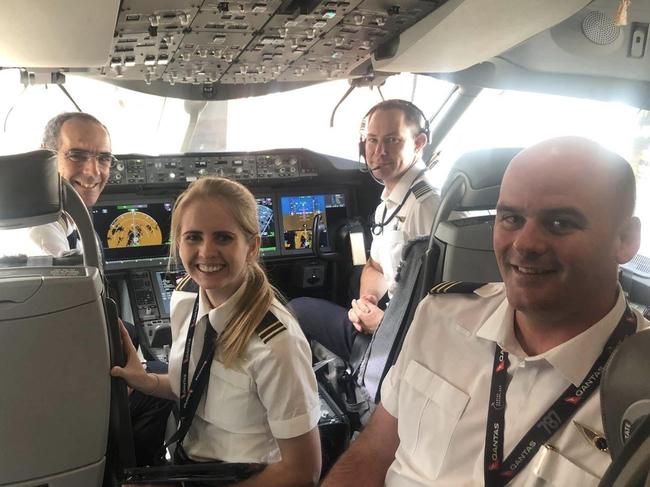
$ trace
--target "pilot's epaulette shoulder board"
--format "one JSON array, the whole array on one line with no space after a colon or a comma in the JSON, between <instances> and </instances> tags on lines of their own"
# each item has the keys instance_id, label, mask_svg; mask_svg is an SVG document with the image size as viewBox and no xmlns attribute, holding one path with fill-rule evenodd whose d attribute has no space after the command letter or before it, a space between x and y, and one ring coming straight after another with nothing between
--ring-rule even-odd
<instances>
[{"instance_id":1,"label":"pilot's epaulette shoulder board","mask_svg":"<svg viewBox=\"0 0 650 487\"><path fill-rule=\"evenodd\" d=\"M417 199L421 199L426 197L433 192L433 188L427 180L424 179L419 181L412 186L412 192Z\"/></svg>"},{"instance_id":2,"label":"pilot's epaulette shoulder board","mask_svg":"<svg viewBox=\"0 0 650 487\"><path fill-rule=\"evenodd\" d=\"M485 283L458 281L444 281L435 285L429 290L429 294L471 294L477 289L485 285Z\"/></svg>"},{"instance_id":3,"label":"pilot's epaulette shoulder board","mask_svg":"<svg viewBox=\"0 0 650 487\"><path fill-rule=\"evenodd\" d=\"M178 291L193 293L199 293L199 287L193 279L188 275L182 279L178 282L175 289Z\"/></svg>"},{"instance_id":4,"label":"pilot's epaulette shoulder board","mask_svg":"<svg viewBox=\"0 0 650 487\"><path fill-rule=\"evenodd\" d=\"M269 310L261 322L256 328L256 332L260 338L266 345L271 339L287 330L283 323L278 320L274 314Z\"/></svg>"}]
</instances>

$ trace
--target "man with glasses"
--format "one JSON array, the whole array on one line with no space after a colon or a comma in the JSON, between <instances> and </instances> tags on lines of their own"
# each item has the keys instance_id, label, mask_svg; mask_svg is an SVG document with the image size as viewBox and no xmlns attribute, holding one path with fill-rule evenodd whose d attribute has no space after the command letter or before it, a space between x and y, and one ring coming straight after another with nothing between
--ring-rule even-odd
<instances>
[{"instance_id":1,"label":"man with glasses","mask_svg":"<svg viewBox=\"0 0 650 487\"><path fill-rule=\"evenodd\" d=\"M108 180L111 167L116 159L111 152L111 140L107 128L92 115L81 112L61 113L48 122L45 129L41 148L57 152L58 173L68 181L80 196L88 209L95 205ZM137 391L133 391L128 398L133 429L136 460L138 465L151 465L163 462L158 453L163 443L165 426L172 406L171 401L145 395ZM56 256L75 248L76 242L74 224L65 217L56 222L31 228L28 235L40 252ZM137 348L137 336L134 325L125 323L134 344Z\"/></svg>"},{"instance_id":2,"label":"man with glasses","mask_svg":"<svg viewBox=\"0 0 650 487\"><path fill-rule=\"evenodd\" d=\"M88 208L94 206L108 181L110 169L116 159L111 152L111 140L107 128L92 115L80 112L61 113L48 122L46 126L41 147L57 152L58 172L74 187ZM32 228L29 232L30 239L39 249L50 255L59 256L75 246L73 235L74 229L71 223L66 219L57 222Z\"/></svg>"}]
</instances>

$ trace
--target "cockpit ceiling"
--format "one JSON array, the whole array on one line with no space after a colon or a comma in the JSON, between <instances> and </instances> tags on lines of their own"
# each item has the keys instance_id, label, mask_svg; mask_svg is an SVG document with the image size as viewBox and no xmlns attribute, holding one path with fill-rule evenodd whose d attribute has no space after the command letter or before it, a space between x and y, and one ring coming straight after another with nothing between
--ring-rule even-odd
<instances>
[{"instance_id":1,"label":"cockpit ceiling","mask_svg":"<svg viewBox=\"0 0 650 487\"><path fill-rule=\"evenodd\" d=\"M650 3L641 1L632 1L627 11L627 23L618 26L614 21L620 4L619 0L595 0L586 7L557 25L543 31L517 46L487 61L454 73L435 73L437 77L468 86L486 87L499 89L533 91L608 101L619 101L641 108L650 109L650 52L648 45L650 18Z\"/></svg>"},{"instance_id":2,"label":"cockpit ceiling","mask_svg":"<svg viewBox=\"0 0 650 487\"><path fill-rule=\"evenodd\" d=\"M230 1L208 0L122 0L116 16L104 11L103 24L111 22L110 41L99 64L83 70L75 58L77 50L88 50L87 44L104 45L107 41L87 34L74 44L52 48L59 40L53 34L42 40L32 29L29 38L22 39L31 50L38 51L40 43L45 44L58 62L52 66L44 66L42 62L22 64L20 55L12 59L9 53L16 52L26 58L26 47L16 50L10 44L14 41L4 34L0 44L0 66L11 67L66 68L137 89L137 85L145 85L143 91L175 93L174 86L180 86L184 98L224 98L223 92L236 85L279 85L286 83L293 87L324 80L349 78L355 69L369 61L372 52L386 48L404 31L449 0L402 0L395 2L376 0L240 0ZM61 32L74 32L86 20L99 27L103 21L92 14L93 7L114 3L106 0L79 0L88 15L79 15L69 0L52 1L22 0L24 4L22 12L26 25L30 16L24 14L24 9L30 7ZM0 4L0 18L13 18L20 22L18 0L8 0L9 8ZM196 96L187 96L189 86ZM65 11L58 10L57 5L65 5Z\"/></svg>"},{"instance_id":3,"label":"cockpit ceiling","mask_svg":"<svg viewBox=\"0 0 650 487\"><path fill-rule=\"evenodd\" d=\"M286 90L329 79L371 78L378 66L385 72L414 71L460 70L487 59L564 19L588 0L270 0L51 0L3 0L0 4L0 18L13 20L4 24L0 47L0 66L27 68L41 82L48 82L50 71L73 72L99 78L125 87L155 94L190 99L223 99ZM542 4L552 14L532 15L526 13ZM427 47L427 36L435 32L431 48ZM400 58L408 60L408 70L399 64ZM497 11L496 15L485 15L485 9ZM482 49L467 48L470 44Z\"/></svg>"}]
</instances>

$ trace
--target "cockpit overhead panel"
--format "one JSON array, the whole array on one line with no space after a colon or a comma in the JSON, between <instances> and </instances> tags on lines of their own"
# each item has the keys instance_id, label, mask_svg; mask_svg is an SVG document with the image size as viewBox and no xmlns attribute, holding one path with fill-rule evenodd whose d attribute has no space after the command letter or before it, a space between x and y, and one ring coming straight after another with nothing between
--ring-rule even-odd
<instances>
[{"instance_id":1,"label":"cockpit overhead panel","mask_svg":"<svg viewBox=\"0 0 650 487\"><path fill-rule=\"evenodd\" d=\"M371 0L330 1L322 0L201 1L124 0L121 4L112 45L105 64L92 73L127 87L144 82L151 87L163 86L170 96L180 93L191 98L220 99L224 93L244 85L257 84L282 89L283 85L304 84L331 79L346 79L374 53L395 43L401 33L444 4L448 0L407 0L388 4Z\"/></svg>"}]
</instances>

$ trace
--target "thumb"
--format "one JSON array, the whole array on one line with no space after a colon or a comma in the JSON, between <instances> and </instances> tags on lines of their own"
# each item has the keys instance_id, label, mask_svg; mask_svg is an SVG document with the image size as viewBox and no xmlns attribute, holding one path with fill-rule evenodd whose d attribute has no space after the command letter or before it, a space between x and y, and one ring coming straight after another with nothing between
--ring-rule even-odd
<instances>
[{"instance_id":1,"label":"thumb","mask_svg":"<svg viewBox=\"0 0 650 487\"><path fill-rule=\"evenodd\" d=\"M123 368L118 366L113 366L110 371L110 375L113 377L124 377L124 370Z\"/></svg>"},{"instance_id":2,"label":"thumb","mask_svg":"<svg viewBox=\"0 0 650 487\"><path fill-rule=\"evenodd\" d=\"M366 294L368 295L364 295L363 298L374 305L377 305L378 301L377 297L375 295L371 294Z\"/></svg>"}]
</instances>

